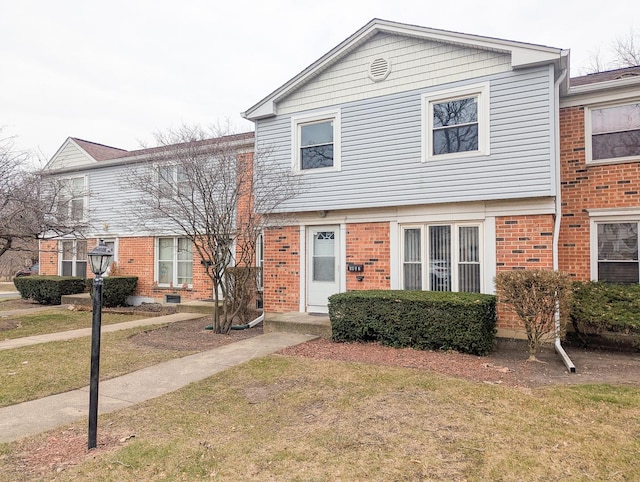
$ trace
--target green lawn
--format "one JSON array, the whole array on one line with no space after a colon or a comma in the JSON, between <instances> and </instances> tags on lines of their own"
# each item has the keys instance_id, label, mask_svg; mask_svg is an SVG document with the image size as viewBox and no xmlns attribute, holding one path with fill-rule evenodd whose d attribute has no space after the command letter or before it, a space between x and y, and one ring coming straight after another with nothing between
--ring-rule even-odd
<instances>
[{"instance_id":1,"label":"green lawn","mask_svg":"<svg viewBox=\"0 0 640 482\"><path fill-rule=\"evenodd\" d=\"M470 481L637 480L640 468L640 391L636 388L598 385L557 387L533 390L504 387L448 378L420 370L333 361L323 361L273 355L234 368L170 394L100 418L97 441L108 440L112 447L81 455L77 461L57 474L55 464L49 468L44 480L252 480L347 481L354 480L465 480ZM30 480L34 476L22 464L41 447L46 447L50 436L45 434L29 440L0 446L0 480ZM55 436L84 438L85 422Z\"/></svg>"},{"instance_id":2,"label":"green lawn","mask_svg":"<svg viewBox=\"0 0 640 482\"><path fill-rule=\"evenodd\" d=\"M62 308L53 308L51 309L29 314L11 315L2 315L2 311L0 311L0 326L8 324L13 321L17 322L16 328L0 329L0 340L12 339L30 336L91 327L92 319L92 313L89 311L73 311ZM103 325L113 324L145 318L145 316L125 314L108 313L104 312L101 319Z\"/></svg>"},{"instance_id":3,"label":"green lawn","mask_svg":"<svg viewBox=\"0 0 640 482\"><path fill-rule=\"evenodd\" d=\"M72 340L33 345L9 350L0 350L0 407L14 404L82 387L89 385L91 338L85 337ZM167 360L192 354L194 352L165 350L136 346L128 340L132 335L150 329L157 329L164 325L159 325L152 327L141 327L109 333L102 333L101 340L100 376L102 380L122 375Z\"/></svg>"}]
</instances>

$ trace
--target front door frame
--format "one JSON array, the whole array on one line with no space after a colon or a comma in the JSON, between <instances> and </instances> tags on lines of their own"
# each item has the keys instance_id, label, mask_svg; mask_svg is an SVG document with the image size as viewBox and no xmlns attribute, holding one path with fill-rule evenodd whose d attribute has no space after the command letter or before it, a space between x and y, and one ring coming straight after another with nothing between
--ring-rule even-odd
<instances>
[{"instance_id":1,"label":"front door frame","mask_svg":"<svg viewBox=\"0 0 640 482\"><path fill-rule=\"evenodd\" d=\"M300 258L300 294L300 312L327 312L327 307L309 304L309 292L311 272L310 265L312 253L312 247L309 242L311 234L313 230L330 229L335 229L338 237L335 256L336 256L337 272L336 277L338 292L342 292L346 291L346 283L345 264L344 260L346 249L346 224L331 223L323 225L322 224L304 225L300 226L301 255Z\"/></svg>"}]
</instances>

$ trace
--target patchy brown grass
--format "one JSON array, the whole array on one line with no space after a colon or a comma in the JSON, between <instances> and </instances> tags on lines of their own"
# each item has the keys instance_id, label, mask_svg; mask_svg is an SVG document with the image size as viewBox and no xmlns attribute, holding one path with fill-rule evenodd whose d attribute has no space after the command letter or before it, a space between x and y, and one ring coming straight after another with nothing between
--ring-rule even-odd
<instances>
[{"instance_id":1,"label":"patchy brown grass","mask_svg":"<svg viewBox=\"0 0 640 482\"><path fill-rule=\"evenodd\" d=\"M537 389L509 387L450 378L423 370L351 362L272 355L234 368L160 398L101 417L98 435L99 449L40 464L35 454L55 438L82 439L80 425L0 447L0 476L12 480L163 480L344 480L632 480L640 471L640 392L637 388L599 385L560 386Z\"/></svg>"},{"instance_id":2,"label":"patchy brown grass","mask_svg":"<svg viewBox=\"0 0 640 482\"><path fill-rule=\"evenodd\" d=\"M0 311L0 340L4 340L85 328L90 328L92 324L92 313L88 311L74 311L63 308L52 308L30 313L20 313L8 315L3 315ZM142 315L103 312L101 319L102 326L146 318Z\"/></svg>"}]
</instances>

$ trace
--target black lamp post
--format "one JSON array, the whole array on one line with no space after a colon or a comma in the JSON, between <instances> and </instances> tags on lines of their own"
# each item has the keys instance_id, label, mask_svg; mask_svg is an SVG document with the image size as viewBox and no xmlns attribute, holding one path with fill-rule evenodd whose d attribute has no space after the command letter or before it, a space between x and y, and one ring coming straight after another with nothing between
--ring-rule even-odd
<instances>
[{"instance_id":1,"label":"black lamp post","mask_svg":"<svg viewBox=\"0 0 640 482\"><path fill-rule=\"evenodd\" d=\"M91 353L91 364L90 387L88 443L88 449L96 448L97 444L98 391L99 373L100 347L101 322L103 275L106 271L110 263L113 254L111 249L109 249L101 238L98 245L89 252L88 256L91 269L95 276L93 282L92 338Z\"/></svg>"}]
</instances>

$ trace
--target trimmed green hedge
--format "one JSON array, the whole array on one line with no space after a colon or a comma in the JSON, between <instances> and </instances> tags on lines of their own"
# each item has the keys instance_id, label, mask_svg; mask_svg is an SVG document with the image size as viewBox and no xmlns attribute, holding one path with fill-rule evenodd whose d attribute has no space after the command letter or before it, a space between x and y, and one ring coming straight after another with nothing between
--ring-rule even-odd
<instances>
[{"instance_id":1,"label":"trimmed green hedge","mask_svg":"<svg viewBox=\"0 0 640 482\"><path fill-rule=\"evenodd\" d=\"M378 341L386 345L397 347L410 347L418 349L449 349L472 354L485 355L492 349L495 341L496 307L496 296L471 293L434 292L426 291L394 291L372 290L370 291L354 291L336 294L329 297L329 314L331 322L333 340L345 342L356 341Z\"/></svg>"},{"instance_id":2,"label":"trimmed green hedge","mask_svg":"<svg viewBox=\"0 0 640 482\"><path fill-rule=\"evenodd\" d=\"M126 301L127 297L133 294L137 285L138 277L128 276L109 276L103 278L102 303L102 307L113 307L126 306ZM93 297L93 279L87 279L87 283L90 287L91 296Z\"/></svg>"},{"instance_id":3,"label":"trimmed green hedge","mask_svg":"<svg viewBox=\"0 0 640 482\"><path fill-rule=\"evenodd\" d=\"M621 341L626 337L635 347L640 347L640 284L613 284L601 282L575 282L574 287L573 306L571 312L571 320L576 333L584 343L587 343L590 335L598 335L616 341Z\"/></svg>"},{"instance_id":4,"label":"trimmed green hedge","mask_svg":"<svg viewBox=\"0 0 640 482\"><path fill-rule=\"evenodd\" d=\"M84 278L72 277L50 276L29 276L27 277L17 277L13 279L14 284L23 299L32 299L41 304L60 305L62 295L81 293L85 291L85 282Z\"/></svg>"}]
</instances>

